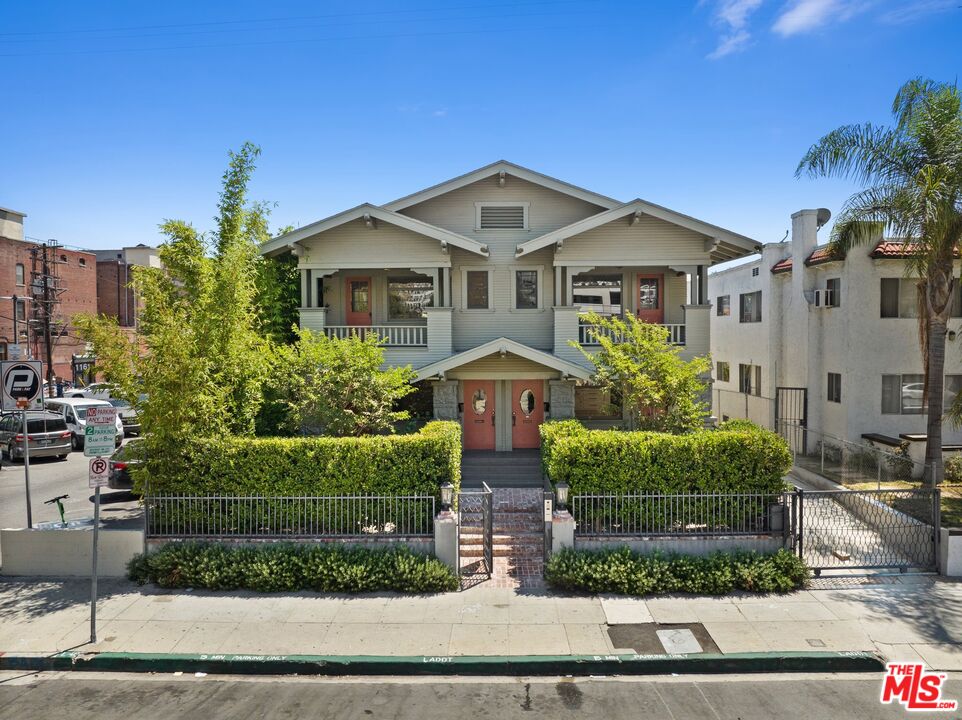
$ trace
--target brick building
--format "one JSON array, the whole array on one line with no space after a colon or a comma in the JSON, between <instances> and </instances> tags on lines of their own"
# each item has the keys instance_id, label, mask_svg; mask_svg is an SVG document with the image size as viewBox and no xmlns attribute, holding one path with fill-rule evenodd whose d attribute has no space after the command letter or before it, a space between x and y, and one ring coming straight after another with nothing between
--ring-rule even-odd
<instances>
[{"instance_id":1,"label":"brick building","mask_svg":"<svg viewBox=\"0 0 962 720\"><path fill-rule=\"evenodd\" d=\"M33 296L42 297L44 244L28 241L24 237L24 213L0 207L0 296L8 299L0 299L0 360L10 357L9 345L19 344L34 358L46 361L46 347L43 333L42 310L30 300ZM85 344L77 335L71 319L78 313L97 313L97 266L95 253L68 249L52 244L47 244L47 260L48 296L59 301L52 306L51 319L52 334L51 341L54 375L72 379L72 355L84 355ZM17 314L18 338L14 334L14 308L12 296L28 299L18 303Z\"/></svg>"},{"instance_id":2,"label":"brick building","mask_svg":"<svg viewBox=\"0 0 962 720\"><path fill-rule=\"evenodd\" d=\"M136 327L141 302L130 285L133 275L134 266L161 267L157 249L143 244L112 250L95 250L97 261L97 313L116 318L121 327Z\"/></svg>"}]
</instances>

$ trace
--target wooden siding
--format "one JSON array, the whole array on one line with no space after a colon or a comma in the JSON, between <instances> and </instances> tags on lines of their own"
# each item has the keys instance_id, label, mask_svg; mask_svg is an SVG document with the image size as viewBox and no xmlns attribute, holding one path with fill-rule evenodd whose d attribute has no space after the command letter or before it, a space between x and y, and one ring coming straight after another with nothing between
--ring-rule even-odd
<instances>
[{"instance_id":1,"label":"wooden siding","mask_svg":"<svg viewBox=\"0 0 962 720\"><path fill-rule=\"evenodd\" d=\"M507 352L503 358L498 352L493 354L470 362L448 371L445 376L451 379L496 379L500 378L529 379L554 379L560 377L560 372L529 359Z\"/></svg>"},{"instance_id":2,"label":"wooden siding","mask_svg":"<svg viewBox=\"0 0 962 720\"><path fill-rule=\"evenodd\" d=\"M634 225L630 225L630 217L622 218L564 240L562 251L555 258L556 264L589 265L605 262L616 265L710 265L710 254L705 248L706 236L650 216L644 216Z\"/></svg>"},{"instance_id":3,"label":"wooden siding","mask_svg":"<svg viewBox=\"0 0 962 720\"><path fill-rule=\"evenodd\" d=\"M485 179L404 209L402 213L436 226L444 228L486 244L510 244L512 255L518 244L603 211L602 207L509 175L503 188L498 186L498 176ZM476 203L487 201L528 203L528 230L476 230Z\"/></svg>"},{"instance_id":4,"label":"wooden siding","mask_svg":"<svg viewBox=\"0 0 962 720\"><path fill-rule=\"evenodd\" d=\"M348 267L354 265L358 267L387 266L403 263L408 267L432 266L446 266L449 262L448 256L443 252L439 241L379 220L376 230L368 228L362 219L357 219L304 241L305 253L298 265L302 267L318 267L327 268ZM475 255L478 259L483 261L482 257Z\"/></svg>"}]
</instances>

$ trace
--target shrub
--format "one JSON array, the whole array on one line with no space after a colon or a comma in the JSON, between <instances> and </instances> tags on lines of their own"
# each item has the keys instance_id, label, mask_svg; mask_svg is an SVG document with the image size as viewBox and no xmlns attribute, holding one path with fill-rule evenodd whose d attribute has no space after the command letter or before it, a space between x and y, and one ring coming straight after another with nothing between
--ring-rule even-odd
<instances>
[{"instance_id":1,"label":"shrub","mask_svg":"<svg viewBox=\"0 0 962 720\"><path fill-rule=\"evenodd\" d=\"M945 482L951 484L958 484L962 483L962 455L952 455L945 463L944 468Z\"/></svg>"},{"instance_id":2,"label":"shrub","mask_svg":"<svg viewBox=\"0 0 962 720\"><path fill-rule=\"evenodd\" d=\"M702 557L694 556L653 554L643 555L623 547L601 551L582 551L566 549L554 554L546 567L545 574L548 584L557 589L585 591L596 593L608 592L632 595L648 595L680 592L707 595L722 595L736 589L759 593L786 592L804 587L809 577L809 570L801 559L784 548L770 555L750 552L718 553Z\"/></svg>"},{"instance_id":3,"label":"shrub","mask_svg":"<svg viewBox=\"0 0 962 720\"><path fill-rule=\"evenodd\" d=\"M724 421L718 425L717 430L738 431L750 431L752 432L765 430L760 425L750 420L742 418L734 418Z\"/></svg>"},{"instance_id":4,"label":"shrub","mask_svg":"<svg viewBox=\"0 0 962 720\"><path fill-rule=\"evenodd\" d=\"M335 438L331 437L254 438L232 436L194 439L170 453L177 461L164 463L162 472L153 471L149 463L138 479L141 483L146 475L152 492L207 495L315 496L364 494L395 495L425 494L439 497L439 486L449 481L458 489L460 482L461 429L457 422L430 422L417 434Z\"/></svg>"},{"instance_id":5,"label":"shrub","mask_svg":"<svg viewBox=\"0 0 962 720\"><path fill-rule=\"evenodd\" d=\"M141 584L152 582L166 588L191 588L215 590L249 589L259 592L286 592L304 590L323 592L369 592L386 590L417 593L451 591L459 587L458 577L436 558L418 554L401 545L382 550L336 544L234 546L186 542L166 545L154 554L136 556L128 565L129 578Z\"/></svg>"}]
</instances>

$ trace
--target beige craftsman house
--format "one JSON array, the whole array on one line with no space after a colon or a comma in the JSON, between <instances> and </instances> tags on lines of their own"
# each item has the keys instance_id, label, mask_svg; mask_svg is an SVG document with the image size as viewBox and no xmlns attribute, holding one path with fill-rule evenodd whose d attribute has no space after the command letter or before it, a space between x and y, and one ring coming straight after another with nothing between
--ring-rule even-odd
<instances>
[{"instance_id":1,"label":"beige craftsman house","mask_svg":"<svg viewBox=\"0 0 962 720\"><path fill-rule=\"evenodd\" d=\"M301 326L333 336L375 332L384 338L386 363L411 366L425 386L432 388L435 416L463 422L466 448L506 450L539 446L538 426L545 418L594 417L604 413L590 384L591 365L570 341L586 346L590 340L580 315L588 309L613 316L631 312L647 321L664 324L688 356L709 352L708 266L754 252L756 241L643 200L620 202L503 160L383 205L364 204L277 237L264 246L264 254L294 253L301 273Z\"/></svg>"}]
</instances>

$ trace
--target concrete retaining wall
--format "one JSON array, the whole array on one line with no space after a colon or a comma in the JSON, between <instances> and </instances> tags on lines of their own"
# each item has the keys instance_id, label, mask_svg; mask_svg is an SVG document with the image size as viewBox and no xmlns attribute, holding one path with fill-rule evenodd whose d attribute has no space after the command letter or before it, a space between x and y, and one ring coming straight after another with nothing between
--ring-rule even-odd
<instances>
[{"instance_id":1,"label":"concrete retaining wall","mask_svg":"<svg viewBox=\"0 0 962 720\"><path fill-rule=\"evenodd\" d=\"M3 562L0 574L8 576L64 577L75 576L90 576L92 567L92 528L76 529L0 529L0 545L3 549ZM98 577L125 577L128 560L143 551L143 533L139 530L101 530L99 534Z\"/></svg>"},{"instance_id":2,"label":"concrete retaining wall","mask_svg":"<svg viewBox=\"0 0 962 720\"><path fill-rule=\"evenodd\" d=\"M645 554L655 552L688 555L703 556L716 552L755 551L761 553L772 553L783 547L782 537L762 536L689 537L653 537L613 536L602 538L582 538L576 536L574 542L576 550L599 550L627 546L634 551Z\"/></svg>"}]
</instances>

